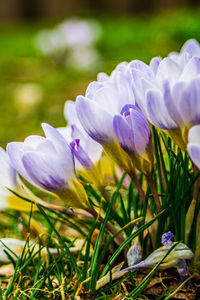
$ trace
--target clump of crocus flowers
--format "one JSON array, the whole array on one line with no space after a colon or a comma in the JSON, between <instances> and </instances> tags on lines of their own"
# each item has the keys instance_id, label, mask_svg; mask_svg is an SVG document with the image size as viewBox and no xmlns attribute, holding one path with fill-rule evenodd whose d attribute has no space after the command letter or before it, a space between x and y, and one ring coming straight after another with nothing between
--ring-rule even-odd
<instances>
[{"instance_id":1,"label":"clump of crocus flowers","mask_svg":"<svg viewBox=\"0 0 200 300\"><path fill-rule=\"evenodd\" d=\"M100 38L101 34L101 27L97 20L87 19L81 19L77 17L66 20L58 24L54 27L50 29L44 29L38 32L35 38L35 46L43 55L52 59L58 64L74 70L92 72L97 69L97 65L99 67L101 59L100 55L97 49L96 45Z\"/></svg>"},{"instance_id":2,"label":"clump of crocus flowers","mask_svg":"<svg viewBox=\"0 0 200 300\"><path fill-rule=\"evenodd\" d=\"M109 77L106 73L99 73L97 81L90 83L84 95L79 95L75 102L67 101L65 107L65 117L68 123L66 127L56 129L46 123L42 124L45 137L33 135L26 138L24 142L10 142L7 147L7 154L1 149L0 157L6 170L7 181L1 175L2 209L9 207L11 192L4 189L7 187L20 193L18 179L19 175L35 187L60 199L69 207L81 209L94 217L99 217L97 212L91 205L83 183L89 183L100 189L104 196L109 201L106 189L107 181L106 176L111 174L112 170L126 172L131 178L139 196L139 201L147 206L148 215L153 218L153 213L145 196L147 185L141 183L137 175L140 174L147 179L157 213L162 211L162 199L158 192L154 178L155 160L152 128L156 128L172 139L182 153L188 153L196 173L200 167L200 45L194 40L189 40L183 47L180 53L172 53L163 59L159 57L152 59L149 65L139 60L119 64ZM123 271L136 269L142 267L153 267L169 249L173 245L171 241L172 235L169 231L162 239L163 246L155 251L142 262L141 246L138 240L134 242L129 250L129 263L134 260L134 264ZM187 277L188 271L185 260L194 257L192 252L185 244L180 243L168 257L160 267L166 268L173 266L177 267L183 281ZM116 233L116 229L109 223L108 228L112 235ZM23 209L16 195L15 196L16 206L19 205L19 209ZM124 240L124 236L120 235L117 240L118 244ZM130 257L133 253L137 253L137 258ZM194 215L191 212L191 223ZM200 187L196 187L197 194ZM80 177L86 181L80 181ZM103 222L103 216L99 218Z\"/></svg>"}]
</instances>

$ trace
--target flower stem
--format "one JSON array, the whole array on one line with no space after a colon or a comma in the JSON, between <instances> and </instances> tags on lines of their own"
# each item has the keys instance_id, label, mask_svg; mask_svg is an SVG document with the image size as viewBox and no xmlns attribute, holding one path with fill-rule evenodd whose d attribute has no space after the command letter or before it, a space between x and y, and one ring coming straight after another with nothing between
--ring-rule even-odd
<instances>
[{"instance_id":1,"label":"flower stem","mask_svg":"<svg viewBox=\"0 0 200 300\"><path fill-rule=\"evenodd\" d=\"M94 218L99 220L102 224L104 220L104 218L97 213L91 206L88 210L89 213L94 216ZM117 232L112 226L111 224L107 223L106 226L109 231L112 235L115 235ZM120 245L124 242L124 238L120 235L117 235L115 238L116 243L119 245Z\"/></svg>"},{"instance_id":2,"label":"flower stem","mask_svg":"<svg viewBox=\"0 0 200 300\"><path fill-rule=\"evenodd\" d=\"M153 197L157 208L158 213L161 209L161 206L160 201L155 185L151 174L147 175L146 176L146 177L148 181Z\"/></svg>"},{"instance_id":3,"label":"flower stem","mask_svg":"<svg viewBox=\"0 0 200 300\"><path fill-rule=\"evenodd\" d=\"M192 200L189 207L186 215L185 228L185 242L189 241L188 240L188 237L191 230L191 228L193 221L194 218L196 205L198 200L200 201L199 193L200 181L200 177L198 177L195 182L194 185L193 195ZM196 177L199 171L196 166L192 163L193 167L194 175L194 177Z\"/></svg>"},{"instance_id":4,"label":"flower stem","mask_svg":"<svg viewBox=\"0 0 200 300\"><path fill-rule=\"evenodd\" d=\"M129 172L129 175L133 181L136 188L138 192L143 204L145 204L145 197L146 197L141 185L134 171L130 171L132 172Z\"/></svg>"},{"instance_id":5,"label":"flower stem","mask_svg":"<svg viewBox=\"0 0 200 300\"><path fill-rule=\"evenodd\" d=\"M39 204L50 210L61 211L65 211L65 207L63 206L56 205L50 204L40 199L36 202ZM67 209L67 212L78 215L81 215L88 218L93 218L93 215L89 214L86 212L82 210L83 211L76 210L72 208L68 208L70 209Z\"/></svg>"},{"instance_id":6,"label":"flower stem","mask_svg":"<svg viewBox=\"0 0 200 300\"><path fill-rule=\"evenodd\" d=\"M68 211L67 212L79 215L89 218L93 218L93 215L86 213L88 212L83 211L75 210L71 208L66 210Z\"/></svg>"},{"instance_id":7,"label":"flower stem","mask_svg":"<svg viewBox=\"0 0 200 300\"><path fill-rule=\"evenodd\" d=\"M104 186L100 187L99 189L101 193L108 203L110 202L110 198L109 194L105 188Z\"/></svg>"},{"instance_id":8,"label":"flower stem","mask_svg":"<svg viewBox=\"0 0 200 300\"><path fill-rule=\"evenodd\" d=\"M194 184L193 198L194 200L198 200L198 198L200 202L199 192L200 182L200 175L196 180ZM198 176L197 175L199 171L197 167L193 164L194 176Z\"/></svg>"},{"instance_id":9,"label":"flower stem","mask_svg":"<svg viewBox=\"0 0 200 300\"><path fill-rule=\"evenodd\" d=\"M130 174L129 175L133 181L134 184L138 192L140 198L143 204L145 204L145 199L146 197L141 185L134 171L132 171L128 173ZM153 215L148 203L147 204L147 208L151 216L153 217Z\"/></svg>"}]
</instances>

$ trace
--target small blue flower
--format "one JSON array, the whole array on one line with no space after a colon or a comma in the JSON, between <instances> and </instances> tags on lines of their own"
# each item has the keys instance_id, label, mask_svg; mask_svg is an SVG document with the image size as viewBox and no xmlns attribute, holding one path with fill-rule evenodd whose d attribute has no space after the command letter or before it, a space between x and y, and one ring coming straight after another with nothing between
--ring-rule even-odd
<instances>
[{"instance_id":1,"label":"small blue flower","mask_svg":"<svg viewBox=\"0 0 200 300\"><path fill-rule=\"evenodd\" d=\"M173 233L169 231L169 232L166 233L162 235L161 242L164 246L170 246L174 243L170 240L174 237L174 234Z\"/></svg>"},{"instance_id":2,"label":"small blue flower","mask_svg":"<svg viewBox=\"0 0 200 300\"><path fill-rule=\"evenodd\" d=\"M185 244L181 243L179 243L168 255L160 265L159 268L164 269L170 268L172 267L176 267L181 279L181 281L184 281L188 276L188 269L187 265L186 260L193 259L194 255L191 249L188 248ZM171 242L171 238L173 238L173 233L169 232L164 234L163 233L162 240L163 246L157 249L146 258L146 259L128 267L120 271L122 275L123 274L128 271L133 271L142 268L153 268L160 261L173 245L175 243Z\"/></svg>"}]
</instances>

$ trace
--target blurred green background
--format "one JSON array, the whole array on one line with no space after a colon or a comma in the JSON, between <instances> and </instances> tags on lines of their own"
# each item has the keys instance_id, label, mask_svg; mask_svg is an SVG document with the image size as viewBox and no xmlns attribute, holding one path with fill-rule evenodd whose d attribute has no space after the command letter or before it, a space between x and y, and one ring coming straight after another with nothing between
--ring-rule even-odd
<instances>
[{"instance_id":1,"label":"blurred green background","mask_svg":"<svg viewBox=\"0 0 200 300\"><path fill-rule=\"evenodd\" d=\"M62 126L66 123L63 116L63 104L68 99L75 99L78 94L83 94L89 82L96 79L96 74L101 71L110 73L117 64L122 61L129 61L135 59L139 59L148 63L153 56L164 56L173 51L179 51L183 43L190 38L194 38L200 41L200 11L198 7L192 8L163 10L158 12L143 12L139 14L117 14L97 13L93 15L89 14L89 18L96 19L100 24L102 29L102 33L97 45L101 59L99 66L89 72L79 71L57 64L54 60L43 56L35 47L34 42L35 36L39 30L46 28L53 28L57 23L68 18L61 17L29 20L21 19L6 20L0 23L0 145L5 147L7 142L15 140L22 140L29 134L42 134L40 122L47 122L56 127ZM37 88L39 88L39 96L40 100L37 105L24 108L16 99L19 88L25 84L37 84L35 97L38 97ZM81 17L86 20L88 15L81 13Z\"/></svg>"}]
</instances>

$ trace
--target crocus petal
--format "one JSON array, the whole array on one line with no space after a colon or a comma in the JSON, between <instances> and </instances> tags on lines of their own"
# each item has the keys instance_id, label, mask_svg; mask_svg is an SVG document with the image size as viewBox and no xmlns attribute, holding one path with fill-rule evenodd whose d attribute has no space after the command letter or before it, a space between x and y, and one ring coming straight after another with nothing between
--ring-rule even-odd
<instances>
[{"instance_id":1,"label":"crocus petal","mask_svg":"<svg viewBox=\"0 0 200 300\"><path fill-rule=\"evenodd\" d=\"M113 113L113 115L118 112L120 111L120 101L118 101L119 96L117 93L117 91L114 84L109 84L100 89L96 91L95 96L94 98L96 103L106 111L109 113ZM112 100L115 99L115 101ZM122 105L123 107L123 104Z\"/></svg>"},{"instance_id":2,"label":"crocus petal","mask_svg":"<svg viewBox=\"0 0 200 300\"><path fill-rule=\"evenodd\" d=\"M183 126L184 122L179 111L175 102L174 103L174 98L172 96L171 90L169 84L169 83L167 80L163 82L163 96L165 104L165 108L166 107L169 114L172 119L177 125L182 126Z\"/></svg>"},{"instance_id":3,"label":"crocus petal","mask_svg":"<svg viewBox=\"0 0 200 300\"><path fill-rule=\"evenodd\" d=\"M95 95L96 91L103 87L103 84L100 82L94 81L90 83L87 88L86 93L87 94L85 94L87 98L93 99L94 95Z\"/></svg>"},{"instance_id":4,"label":"crocus petal","mask_svg":"<svg viewBox=\"0 0 200 300\"><path fill-rule=\"evenodd\" d=\"M42 125L41 125L46 137L47 138L51 141L55 142L55 141L60 143L63 146L67 145L66 141L63 137L55 128L50 125L46 123L42 123Z\"/></svg>"},{"instance_id":5,"label":"crocus petal","mask_svg":"<svg viewBox=\"0 0 200 300\"><path fill-rule=\"evenodd\" d=\"M111 74L111 77L114 77L112 76L118 73L118 72L122 72L123 73L125 71L129 64L128 62L122 62L120 63L119 63Z\"/></svg>"},{"instance_id":6,"label":"crocus petal","mask_svg":"<svg viewBox=\"0 0 200 300\"><path fill-rule=\"evenodd\" d=\"M140 155L142 155L149 150L148 149L148 148L151 142L151 131L149 125L147 121L141 112L136 106L132 105L125 105L122 110L121 114L123 114L126 119L127 122L131 129L132 135L134 136L134 140L133 147L136 149L132 149L132 152L136 152Z\"/></svg>"},{"instance_id":7,"label":"crocus petal","mask_svg":"<svg viewBox=\"0 0 200 300\"><path fill-rule=\"evenodd\" d=\"M68 123L68 126L75 124L76 124L76 127L79 128L79 131L84 131L77 115L76 110L76 105L74 101L68 101L70 100L66 101L64 108L64 114L65 118Z\"/></svg>"},{"instance_id":8,"label":"crocus petal","mask_svg":"<svg viewBox=\"0 0 200 300\"><path fill-rule=\"evenodd\" d=\"M187 147L189 155L191 159L198 168L200 168L200 145L198 144L196 144L190 143Z\"/></svg>"},{"instance_id":9,"label":"crocus petal","mask_svg":"<svg viewBox=\"0 0 200 300\"><path fill-rule=\"evenodd\" d=\"M56 128L63 137L64 137L68 144L70 144L70 143L72 140L72 129L70 125L69 126Z\"/></svg>"},{"instance_id":10,"label":"crocus petal","mask_svg":"<svg viewBox=\"0 0 200 300\"><path fill-rule=\"evenodd\" d=\"M70 146L74 155L76 158L85 169L90 169L94 167L94 166L91 160L86 152L81 146L80 144L80 140L77 139L70 143Z\"/></svg>"},{"instance_id":11,"label":"crocus petal","mask_svg":"<svg viewBox=\"0 0 200 300\"><path fill-rule=\"evenodd\" d=\"M59 132L48 124L43 124L43 126L47 139L35 136L32 136L26 139L26 142L20 143L15 142L8 144L7 149L11 162L14 167L20 174L23 177L33 185L37 186L36 187L44 189L48 191L54 191L59 189L63 189L68 182L74 175L74 162L72 153L70 148L66 141Z\"/></svg>"},{"instance_id":12,"label":"crocus petal","mask_svg":"<svg viewBox=\"0 0 200 300\"><path fill-rule=\"evenodd\" d=\"M195 125L197 126L193 126L190 130L188 136L188 142L191 143L195 143L199 144L198 143L200 144L200 125Z\"/></svg>"},{"instance_id":13,"label":"crocus petal","mask_svg":"<svg viewBox=\"0 0 200 300\"><path fill-rule=\"evenodd\" d=\"M128 153L130 153L130 154L135 152L135 147L133 131L132 130L126 119L121 115L119 114L120 115L116 115L113 120L113 125L116 136L121 147Z\"/></svg>"},{"instance_id":14,"label":"crocus petal","mask_svg":"<svg viewBox=\"0 0 200 300\"><path fill-rule=\"evenodd\" d=\"M130 104L126 104L122 109L120 113L122 115L126 113L127 111L128 113L131 108L140 112L141 112L139 108L137 106Z\"/></svg>"},{"instance_id":15,"label":"crocus petal","mask_svg":"<svg viewBox=\"0 0 200 300\"><path fill-rule=\"evenodd\" d=\"M189 132L188 137L188 141L189 143L187 147L189 155L192 160L197 167L200 168L200 125L195 125L197 126L192 127Z\"/></svg>"},{"instance_id":16,"label":"crocus petal","mask_svg":"<svg viewBox=\"0 0 200 300\"><path fill-rule=\"evenodd\" d=\"M177 266L181 259L191 259L195 256L194 255L191 249L188 248L185 244L181 243L179 243L169 254L165 259L164 262L159 266L164 269ZM162 246L149 255L146 259L135 265L127 268L123 269L123 271L133 270L146 267L144 268L152 267L158 263L169 250L170 246ZM172 244L171 246L173 246L173 242Z\"/></svg>"},{"instance_id":17,"label":"crocus petal","mask_svg":"<svg viewBox=\"0 0 200 300\"><path fill-rule=\"evenodd\" d=\"M85 148L85 144L87 139L91 139L84 130L81 131L77 126L73 124L72 126L71 124L71 128L72 132L71 134L72 140L78 139L81 140L81 143L84 148ZM95 143L94 140L93 141L92 139L93 143Z\"/></svg>"},{"instance_id":18,"label":"crocus petal","mask_svg":"<svg viewBox=\"0 0 200 300\"><path fill-rule=\"evenodd\" d=\"M161 243L165 246L170 246L174 243L170 240L174 237L174 234L173 233L169 231L169 232L163 234L161 239Z\"/></svg>"},{"instance_id":19,"label":"crocus petal","mask_svg":"<svg viewBox=\"0 0 200 300\"><path fill-rule=\"evenodd\" d=\"M94 165L101 157L103 149L101 145L93 140L85 131L83 133L83 130L79 130L76 125L71 125L72 129L72 139L74 140L78 139L80 140L80 144L86 153L87 151L88 156ZM76 168L78 171L79 167L76 162Z\"/></svg>"},{"instance_id":20,"label":"crocus petal","mask_svg":"<svg viewBox=\"0 0 200 300\"><path fill-rule=\"evenodd\" d=\"M131 69L131 72L133 81L133 85L136 90L140 95L144 95L146 90L146 89L155 87L156 85L155 80L150 76L144 73L139 70L135 69Z\"/></svg>"},{"instance_id":21,"label":"crocus petal","mask_svg":"<svg viewBox=\"0 0 200 300\"><path fill-rule=\"evenodd\" d=\"M44 123L42 123L42 127L45 134L47 138L48 139L52 142L57 151L57 153L61 156L65 157L65 161L71 161L72 154L69 146L63 136L53 127L48 124Z\"/></svg>"},{"instance_id":22,"label":"crocus petal","mask_svg":"<svg viewBox=\"0 0 200 300\"><path fill-rule=\"evenodd\" d=\"M49 191L54 191L61 190L65 188L69 179L69 175L70 177L71 175L70 171L68 174L67 164L65 168L62 161L58 162L56 157L52 156L48 156L48 160L46 155L45 154L33 152L29 151L24 154L22 158L22 161L26 170L26 171L31 178L35 186L35 184L40 186L46 190Z\"/></svg>"},{"instance_id":23,"label":"crocus petal","mask_svg":"<svg viewBox=\"0 0 200 300\"><path fill-rule=\"evenodd\" d=\"M51 155L55 155L57 154L56 147L54 147L53 143L47 139L45 139L47 140L37 146L36 150L35 148L36 151L46 153L46 155L50 154ZM27 148L26 150L28 150ZM32 148L31 150L33 150Z\"/></svg>"},{"instance_id":24,"label":"crocus petal","mask_svg":"<svg viewBox=\"0 0 200 300\"><path fill-rule=\"evenodd\" d=\"M135 109L130 109L130 117L132 129L134 136L134 140L136 152L141 155L148 151L149 146L151 143L151 131L149 125L147 121L142 114L142 113Z\"/></svg>"},{"instance_id":25,"label":"crocus petal","mask_svg":"<svg viewBox=\"0 0 200 300\"><path fill-rule=\"evenodd\" d=\"M149 76L149 78L141 72L138 70L134 70L133 68L132 72L133 80L133 91L135 96L136 102L139 107L144 115L147 117L147 111L145 95L148 90L156 88L155 84L155 80L152 80Z\"/></svg>"},{"instance_id":26,"label":"crocus petal","mask_svg":"<svg viewBox=\"0 0 200 300\"><path fill-rule=\"evenodd\" d=\"M198 57L194 57L190 59L184 68L184 69L179 79L179 81L187 81L192 79L200 75L200 58Z\"/></svg>"},{"instance_id":27,"label":"crocus petal","mask_svg":"<svg viewBox=\"0 0 200 300\"><path fill-rule=\"evenodd\" d=\"M159 82L160 81L167 79L170 79L170 81L174 82L179 76L181 72L181 69L177 63L173 60L169 58L164 58L160 63L157 70L156 78Z\"/></svg>"},{"instance_id":28,"label":"crocus petal","mask_svg":"<svg viewBox=\"0 0 200 300\"><path fill-rule=\"evenodd\" d=\"M5 150L0 147L0 185L2 188L5 187L5 186L11 188L9 189L14 189L16 185L16 172L12 165L8 156L8 155Z\"/></svg>"},{"instance_id":29,"label":"crocus petal","mask_svg":"<svg viewBox=\"0 0 200 300\"><path fill-rule=\"evenodd\" d=\"M135 104L135 99L134 94L132 89L130 80L126 77L125 77L123 73L119 72L116 76L116 80L115 82L118 95L116 95L116 99L118 99L118 112L120 111L119 108L121 109L124 105L129 104Z\"/></svg>"},{"instance_id":30,"label":"crocus petal","mask_svg":"<svg viewBox=\"0 0 200 300\"><path fill-rule=\"evenodd\" d=\"M100 160L102 153L103 149L101 145L93 140L85 131L82 127L82 125L80 125L81 127L81 131L77 126L73 124L74 125L69 125L66 127L61 128L57 128L57 129L63 136L67 141L69 145L71 143L75 140L79 138L81 147L86 151L88 156L93 164L94 164ZM76 171L84 170L83 166L75 155L75 167Z\"/></svg>"},{"instance_id":31,"label":"crocus petal","mask_svg":"<svg viewBox=\"0 0 200 300\"><path fill-rule=\"evenodd\" d=\"M142 249L141 244L138 238L134 243L129 249L127 253L127 258L128 266L132 266L139 263L142 259Z\"/></svg>"},{"instance_id":32,"label":"crocus petal","mask_svg":"<svg viewBox=\"0 0 200 300\"><path fill-rule=\"evenodd\" d=\"M147 103L147 109L150 122L157 127L161 129L166 129L168 130L177 128L177 124L172 120L163 102L162 96L161 93L160 93L155 90L149 90L147 93L146 97Z\"/></svg>"},{"instance_id":33,"label":"crocus petal","mask_svg":"<svg viewBox=\"0 0 200 300\"><path fill-rule=\"evenodd\" d=\"M35 184L31 177L28 175L25 169L21 159L23 154L23 150L24 144L20 142L12 142L7 145L7 152L11 161L12 164L14 168L18 171L20 175L26 179L26 180L32 184Z\"/></svg>"},{"instance_id":34,"label":"crocus petal","mask_svg":"<svg viewBox=\"0 0 200 300\"><path fill-rule=\"evenodd\" d=\"M88 135L98 142L103 144L109 142L113 139L115 139L115 135L113 130L113 126L112 117L108 112L104 110L98 105L95 102L88 99L82 96L78 96L76 102L76 106L77 114L82 125Z\"/></svg>"},{"instance_id":35,"label":"crocus petal","mask_svg":"<svg viewBox=\"0 0 200 300\"><path fill-rule=\"evenodd\" d=\"M179 263L177 265L177 270L180 276L181 282L183 282L187 279L189 275L189 271L186 261L184 259L180 259Z\"/></svg>"},{"instance_id":36,"label":"crocus petal","mask_svg":"<svg viewBox=\"0 0 200 300\"><path fill-rule=\"evenodd\" d=\"M154 75L151 69L148 65L141 61L137 60L134 60L129 63L129 68L132 70L137 69L135 70L139 70L142 73L146 74L147 76L154 77Z\"/></svg>"},{"instance_id":37,"label":"crocus petal","mask_svg":"<svg viewBox=\"0 0 200 300\"><path fill-rule=\"evenodd\" d=\"M119 64L116 67L111 73L110 78L109 76L107 80L104 80L104 84L107 81L112 82L116 80L116 78L118 75L120 73L124 75L126 77L129 64L128 62L123 62ZM99 76L98 79L99 81ZM101 81L102 83L102 80Z\"/></svg>"},{"instance_id":38,"label":"crocus petal","mask_svg":"<svg viewBox=\"0 0 200 300\"><path fill-rule=\"evenodd\" d=\"M177 82L172 91L173 99L176 99L176 103L177 109L180 113L185 125L194 125L199 123L200 121L200 78L198 78L193 80L187 84L184 82Z\"/></svg>"},{"instance_id":39,"label":"crocus petal","mask_svg":"<svg viewBox=\"0 0 200 300\"><path fill-rule=\"evenodd\" d=\"M182 48L181 53L189 53L191 57L196 56L200 56L200 47L199 43L195 40L193 39L188 40L185 44L184 44Z\"/></svg>"},{"instance_id":40,"label":"crocus petal","mask_svg":"<svg viewBox=\"0 0 200 300\"><path fill-rule=\"evenodd\" d=\"M187 133L189 128L194 125L200 123L200 87L200 45L194 40L192 40L187 42L180 53L170 53L169 56L162 60L159 58L153 58L149 66L138 61L134 61L129 64L129 75L132 79L131 82L137 105L148 120L156 126L164 130L170 130L169 134L182 149L186 147Z\"/></svg>"},{"instance_id":41,"label":"crocus petal","mask_svg":"<svg viewBox=\"0 0 200 300\"><path fill-rule=\"evenodd\" d=\"M97 75L97 79L99 82L103 82L109 79L109 77L106 73L102 72Z\"/></svg>"},{"instance_id":42,"label":"crocus petal","mask_svg":"<svg viewBox=\"0 0 200 300\"><path fill-rule=\"evenodd\" d=\"M151 59L153 60L150 61L150 65L149 65L151 69L154 73L155 75L157 72L157 70L159 65L161 61L161 58L159 57L155 57Z\"/></svg>"},{"instance_id":43,"label":"crocus petal","mask_svg":"<svg viewBox=\"0 0 200 300\"><path fill-rule=\"evenodd\" d=\"M56 154L56 149L51 141L50 141L43 137L35 135L33 135L28 137L24 140L24 144L23 151L32 150L40 151L48 153Z\"/></svg>"},{"instance_id":44,"label":"crocus petal","mask_svg":"<svg viewBox=\"0 0 200 300\"><path fill-rule=\"evenodd\" d=\"M28 136L24 141L25 146L26 144L26 149L34 149L32 148L36 149L39 144L47 140L44 137L36 135L30 135L32 136Z\"/></svg>"},{"instance_id":45,"label":"crocus petal","mask_svg":"<svg viewBox=\"0 0 200 300\"><path fill-rule=\"evenodd\" d=\"M64 109L64 114L65 118L69 124L74 123L78 126L79 122L80 123L76 113L75 103L76 102L72 101L69 100L65 102Z\"/></svg>"},{"instance_id":46,"label":"crocus petal","mask_svg":"<svg viewBox=\"0 0 200 300\"><path fill-rule=\"evenodd\" d=\"M10 160L8 156L8 155L4 149L0 147L0 193L0 211L10 208L8 201L9 197L12 195L7 189L7 187L13 190L15 190L17 183L17 175L16 171L11 164Z\"/></svg>"},{"instance_id":47,"label":"crocus petal","mask_svg":"<svg viewBox=\"0 0 200 300\"><path fill-rule=\"evenodd\" d=\"M85 151L87 151L91 160L93 163L94 164L98 162L102 156L103 149L101 145L89 137L85 142L85 146L84 147Z\"/></svg>"}]
</instances>

